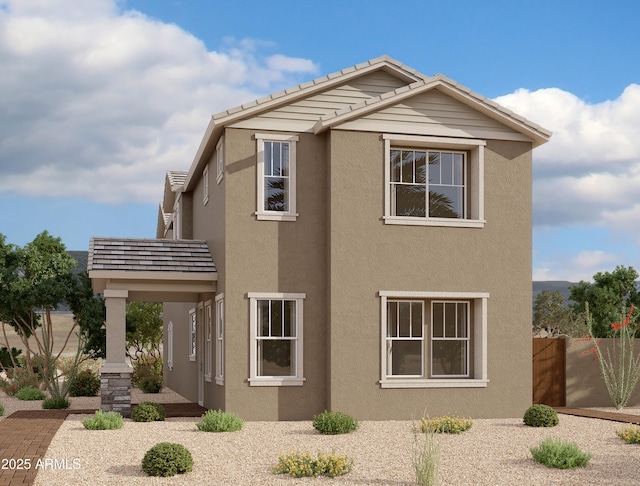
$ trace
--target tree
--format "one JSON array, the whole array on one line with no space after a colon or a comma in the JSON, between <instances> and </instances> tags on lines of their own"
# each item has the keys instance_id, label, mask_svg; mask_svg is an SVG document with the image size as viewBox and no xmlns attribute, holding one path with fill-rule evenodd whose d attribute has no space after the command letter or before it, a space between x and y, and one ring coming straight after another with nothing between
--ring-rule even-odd
<instances>
[{"instance_id":1,"label":"tree","mask_svg":"<svg viewBox=\"0 0 640 486\"><path fill-rule=\"evenodd\" d=\"M544 290L536 297L533 307L534 331L539 335L543 334L547 337L557 337L563 335L573 337L579 337L584 336L586 329L583 320L578 318L574 313L573 309L566 306L562 295L557 291L552 291Z\"/></svg>"},{"instance_id":2,"label":"tree","mask_svg":"<svg viewBox=\"0 0 640 486\"><path fill-rule=\"evenodd\" d=\"M126 334L127 346L126 354L131 360L136 361L143 356L150 357L156 361L161 360L161 353L163 333L163 328L162 313L163 307L162 303L146 302L131 302L127 304L126 321L126 326L127 330Z\"/></svg>"},{"instance_id":3,"label":"tree","mask_svg":"<svg viewBox=\"0 0 640 486\"><path fill-rule=\"evenodd\" d=\"M599 272L594 275L592 283L582 281L570 287L570 299L576 303L573 308L576 313L584 314L586 309L585 303L588 303L591 321L592 331L595 338L602 338L613 337L614 331L611 327L611 322L616 322L620 319L620 315L624 315L632 305L640 309L640 295L637 288L638 273L631 267L617 266L613 272Z\"/></svg>"},{"instance_id":4,"label":"tree","mask_svg":"<svg viewBox=\"0 0 640 486\"><path fill-rule=\"evenodd\" d=\"M79 326L80 334L84 344L82 351L87 358L91 359L106 358L106 310L104 300L101 296L93 294L91 280L86 272L81 272L77 277L76 282L77 284L69 295L67 301L74 315L74 319Z\"/></svg>"}]
</instances>

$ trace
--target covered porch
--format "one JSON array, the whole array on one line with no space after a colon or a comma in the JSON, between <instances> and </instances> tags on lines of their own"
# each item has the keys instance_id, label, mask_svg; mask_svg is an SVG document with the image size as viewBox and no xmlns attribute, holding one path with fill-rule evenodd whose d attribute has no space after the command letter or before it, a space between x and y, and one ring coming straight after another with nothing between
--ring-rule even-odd
<instances>
[{"instance_id":1,"label":"covered porch","mask_svg":"<svg viewBox=\"0 0 640 486\"><path fill-rule=\"evenodd\" d=\"M93 237L90 241L88 263L88 272L91 279L94 292L104 296L106 309L106 358L101 370L101 410L128 414L131 410L131 379L132 367L126 362L126 302L131 301L162 302L196 302L214 298L217 286L217 271L206 242L193 240L135 239L103 238Z\"/></svg>"}]
</instances>

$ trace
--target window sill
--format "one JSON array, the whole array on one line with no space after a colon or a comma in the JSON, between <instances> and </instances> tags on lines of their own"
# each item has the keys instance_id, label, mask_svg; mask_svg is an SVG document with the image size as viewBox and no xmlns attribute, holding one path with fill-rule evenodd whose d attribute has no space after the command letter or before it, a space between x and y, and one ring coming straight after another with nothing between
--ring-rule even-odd
<instances>
[{"instance_id":1,"label":"window sill","mask_svg":"<svg viewBox=\"0 0 640 486\"><path fill-rule=\"evenodd\" d=\"M287 377L285 378L257 377L248 379L249 385L252 386L303 386L305 379L303 378Z\"/></svg>"},{"instance_id":2,"label":"window sill","mask_svg":"<svg viewBox=\"0 0 640 486\"><path fill-rule=\"evenodd\" d=\"M210 382L212 381L212 377L209 375L208 377L206 374L204 378L206 382Z\"/></svg>"},{"instance_id":3,"label":"window sill","mask_svg":"<svg viewBox=\"0 0 640 486\"><path fill-rule=\"evenodd\" d=\"M194 362L196 361L196 357L195 356L191 356L190 354L189 359L190 362Z\"/></svg>"},{"instance_id":4,"label":"window sill","mask_svg":"<svg viewBox=\"0 0 640 486\"><path fill-rule=\"evenodd\" d=\"M296 221L298 213L275 213L277 212L270 213L260 212L256 212L255 215L257 220L285 221Z\"/></svg>"},{"instance_id":5,"label":"window sill","mask_svg":"<svg viewBox=\"0 0 640 486\"><path fill-rule=\"evenodd\" d=\"M218 184L219 185L223 178L223 173L221 173L217 175L216 180L216 184Z\"/></svg>"},{"instance_id":6,"label":"window sill","mask_svg":"<svg viewBox=\"0 0 640 486\"><path fill-rule=\"evenodd\" d=\"M216 377L215 380L215 382L217 385L224 386L224 379L219 377Z\"/></svg>"},{"instance_id":7,"label":"window sill","mask_svg":"<svg viewBox=\"0 0 640 486\"><path fill-rule=\"evenodd\" d=\"M483 228L485 224L484 220L459 219L451 218L428 218L410 217L388 216L383 216L384 224L397 225L427 226L450 227L479 228Z\"/></svg>"},{"instance_id":8,"label":"window sill","mask_svg":"<svg viewBox=\"0 0 640 486\"><path fill-rule=\"evenodd\" d=\"M489 380L474 379L432 379L428 380L422 379L382 379L379 382L381 388L485 388L488 386Z\"/></svg>"}]
</instances>

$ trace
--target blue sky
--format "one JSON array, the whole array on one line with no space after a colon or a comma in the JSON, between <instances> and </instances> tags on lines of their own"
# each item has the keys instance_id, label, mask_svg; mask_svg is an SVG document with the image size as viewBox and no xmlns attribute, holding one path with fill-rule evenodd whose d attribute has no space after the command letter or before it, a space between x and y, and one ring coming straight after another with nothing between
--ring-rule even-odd
<instances>
[{"instance_id":1,"label":"blue sky","mask_svg":"<svg viewBox=\"0 0 640 486\"><path fill-rule=\"evenodd\" d=\"M616 265L631 265L640 270L640 105L640 29L636 28L640 9L635 1L455 1L339 1L307 2L293 1L121 0L83 0L69 9L69 0L0 0L0 209L0 231L10 243L24 245L44 229L61 238L69 250L86 250L91 236L154 237L166 169L188 170L211 114L387 53L424 74L443 74L554 132L551 142L534 151L534 280L589 280L595 272L613 270Z\"/></svg>"}]
</instances>

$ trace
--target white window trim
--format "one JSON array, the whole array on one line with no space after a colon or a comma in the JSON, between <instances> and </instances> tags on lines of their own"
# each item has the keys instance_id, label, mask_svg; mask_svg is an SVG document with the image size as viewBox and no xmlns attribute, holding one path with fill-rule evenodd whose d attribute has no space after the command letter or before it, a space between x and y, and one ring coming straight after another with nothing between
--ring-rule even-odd
<instances>
[{"instance_id":1,"label":"white window trim","mask_svg":"<svg viewBox=\"0 0 640 486\"><path fill-rule=\"evenodd\" d=\"M202 178L203 176L203 186L204 184L203 193L203 205L207 205L209 198L209 165L207 164L204 168Z\"/></svg>"},{"instance_id":2,"label":"white window trim","mask_svg":"<svg viewBox=\"0 0 640 486\"><path fill-rule=\"evenodd\" d=\"M216 353L215 379L215 383L224 387L224 294L219 294L215 296L216 308Z\"/></svg>"},{"instance_id":3,"label":"white window trim","mask_svg":"<svg viewBox=\"0 0 640 486\"><path fill-rule=\"evenodd\" d=\"M381 378L379 382L381 388L472 388L487 387L489 382L487 372L487 305L490 293L478 292L433 292L411 291L379 291L381 310L381 367L380 374ZM471 326L472 344L474 351L473 378L456 378L452 379L432 378L419 378L387 377L387 303L389 299L393 300L400 299L436 299L459 300L470 300L473 307L474 322Z\"/></svg>"},{"instance_id":4,"label":"white window trim","mask_svg":"<svg viewBox=\"0 0 640 486\"><path fill-rule=\"evenodd\" d=\"M254 137L257 143L257 203L255 215L257 220L288 221L296 221L298 214L296 211L296 147L299 137L290 135L256 133ZM289 163L289 210L285 212L277 211L264 211L264 141L286 142L290 142L289 155L290 158Z\"/></svg>"},{"instance_id":5,"label":"white window trim","mask_svg":"<svg viewBox=\"0 0 640 486\"><path fill-rule=\"evenodd\" d=\"M485 223L484 216L484 148L486 144L485 140L443 137L383 134L384 148L384 174L385 178L384 189L385 206L383 219L385 224L404 225L484 228ZM469 155L466 166L468 171L467 182L468 186L466 197L469 201L468 218L464 219L452 218L415 217L397 216L391 214L391 183L390 152L393 145L403 144L410 147L429 148L436 150L469 150Z\"/></svg>"},{"instance_id":6,"label":"white window trim","mask_svg":"<svg viewBox=\"0 0 640 486\"><path fill-rule=\"evenodd\" d=\"M224 137L220 137L220 138L216 146L216 183L219 185L224 176Z\"/></svg>"},{"instance_id":7,"label":"white window trim","mask_svg":"<svg viewBox=\"0 0 640 486\"><path fill-rule=\"evenodd\" d=\"M181 239L182 233L181 206L181 193L178 193L174 204L173 217L173 239Z\"/></svg>"},{"instance_id":8,"label":"white window trim","mask_svg":"<svg viewBox=\"0 0 640 486\"><path fill-rule=\"evenodd\" d=\"M306 297L306 293L261 293L249 292L246 297L250 300L250 374L248 381L251 386L302 386L305 382L303 367L304 361L303 352L304 348L303 333L304 323L303 310L303 302ZM258 376L257 369L257 330L258 320L257 300L286 299L296 301L296 362L295 364L296 376L288 377L268 377Z\"/></svg>"},{"instance_id":9,"label":"white window trim","mask_svg":"<svg viewBox=\"0 0 640 486\"><path fill-rule=\"evenodd\" d=\"M207 300L204 305L205 331L205 370L204 375L205 381L210 382L212 381L212 373L213 365L212 361L213 357L213 317L212 300Z\"/></svg>"},{"instance_id":10,"label":"white window trim","mask_svg":"<svg viewBox=\"0 0 640 486\"><path fill-rule=\"evenodd\" d=\"M188 338L189 336L188 345L189 361L196 361L197 339L197 319L196 308L194 308L189 310L188 327Z\"/></svg>"},{"instance_id":11,"label":"white window trim","mask_svg":"<svg viewBox=\"0 0 640 486\"><path fill-rule=\"evenodd\" d=\"M174 366L173 359L173 339L174 341L173 331L174 325L172 321L169 321L167 328L167 335L168 333L167 342L167 365L170 371L172 371Z\"/></svg>"}]
</instances>

